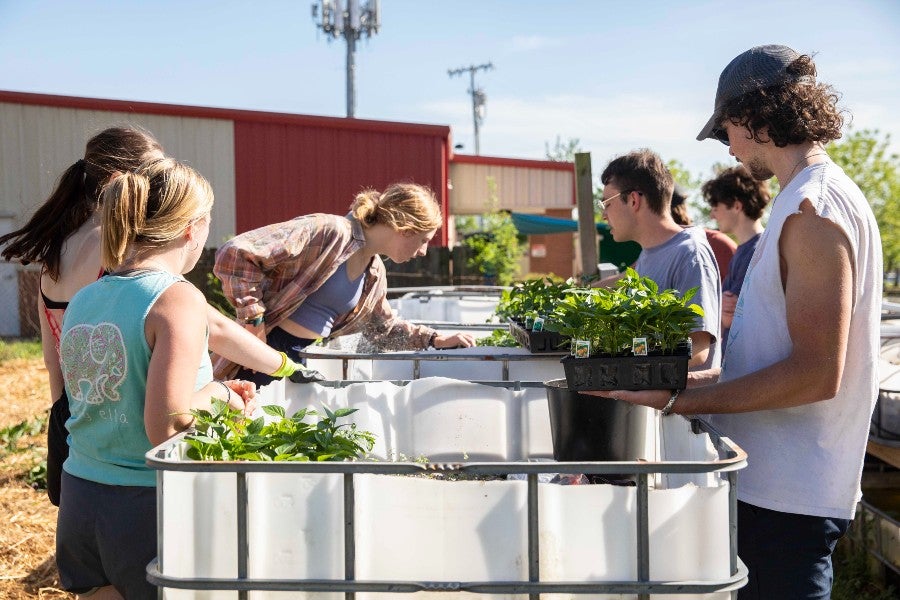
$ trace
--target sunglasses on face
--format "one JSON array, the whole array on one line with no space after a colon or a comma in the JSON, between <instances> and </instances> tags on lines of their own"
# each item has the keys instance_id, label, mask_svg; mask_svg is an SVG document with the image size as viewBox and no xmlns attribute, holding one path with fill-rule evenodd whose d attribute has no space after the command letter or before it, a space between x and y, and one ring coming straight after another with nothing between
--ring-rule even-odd
<instances>
[{"instance_id":1,"label":"sunglasses on face","mask_svg":"<svg viewBox=\"0 0 900 600\"><path fill-rule=\"evenodd\" d=\"M710 132L712 137L727 146L730 146L730 143L727 132L724 128L717 127Z\"/></svg>"}]
</instances>

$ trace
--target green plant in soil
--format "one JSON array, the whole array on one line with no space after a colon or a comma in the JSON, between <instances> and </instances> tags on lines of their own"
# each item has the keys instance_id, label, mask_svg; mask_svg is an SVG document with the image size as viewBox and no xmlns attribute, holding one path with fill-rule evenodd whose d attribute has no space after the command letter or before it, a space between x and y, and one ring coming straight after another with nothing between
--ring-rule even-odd
<instances>
[{"instance_id":1,"label":"green plant in soil","mask_svg":"<svg viewBox=\"0 0 900 600\"><path fill-rule=\"evenodd\" d=\"M263 411L275 419L268 423L264 417L250 419L220 400L213 400L211 410L195 409L189 412L195 417L194 431L184 437L188 447L187 456L193 460L214 461L334 461L359 459L372 450L375 438L371 432L358 430L355 423L337 423L342 419L354 413L357 409L343 408L332 411L324 407L324 416L311 409L303 408L288 418L283 407L272 405L263 406Z\"/></svg>"},{"instance_id":2,"label":"green plant in soil","mask_svg":"<svg viewBox=\"0 0 900 600\"><path fill-rule=\"evenodd\" d=\"M24 461L25 469L23 476L25 480L32 488L41 490L47 488L47 475L46 458L35 443L22 444L23 438L36 436L46 431L47 415L30 420L25 420L13 425L0 429L0 460L11 454L20 454L27 455L28 459Z\"/></svg>"},{"instance_id":3,"label":"green plant in soil","mask_svg":"<svg viewBox=\"0 0 900 600\"><path fill-rule=\"evenodd\" d=\"M519 345L509 333L508 330L496 329L488 336L476 340L476 345L480 347L486 346L493 347L514 347Z\"/></svg>"},{"instance_id":4,"label":"green plant in soil","mask_svg":"<svg viewBox=\"0 0 900 600\"><path fill-rule=\"evenodd\" d=\"M630 267L615 288L570 289L569 294L557 303L544 326L547 331L555 331L574 340L591 341L591 355L623 356L632 353L632 346L634 338L646 338L649 352L671 354L688 339L703 311L699 305L688 303L698 289L693 288L682 294L674 290L659 291L657 284L649 278L640 276Z\"/></svg>"},{"instance_id":5,"label":"green plant in soil","mask_svg":"<svg viewBox=\"0 0 900 600\"><path fill-rule=\"evenodd\" d=\"M546 278L518 282L511 288L502 292L495 313L499 318L511 318L524 321L528 317L548 317L557 303L568 294L574 285L574 281L570 279L564 282L558 282L548 277Z\"/></svg>"}]
</instances>

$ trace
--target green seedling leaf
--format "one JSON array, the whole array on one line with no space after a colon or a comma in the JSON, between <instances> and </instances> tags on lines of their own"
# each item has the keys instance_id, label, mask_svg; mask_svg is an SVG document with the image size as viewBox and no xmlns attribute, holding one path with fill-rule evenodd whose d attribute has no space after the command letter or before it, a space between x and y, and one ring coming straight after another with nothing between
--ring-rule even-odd
<instances>
[{"instance_id":1,"label":"green seedling leaf","mask_svg":"<svg viewBox=\"0 0 900 600\"><path fill-rule=\"evenodd\" d=\"M286 413L284 408L278 405L264 405L262 408L265 413L271 416L282 418L284 418Z\"/></svg>"}]
</instances>

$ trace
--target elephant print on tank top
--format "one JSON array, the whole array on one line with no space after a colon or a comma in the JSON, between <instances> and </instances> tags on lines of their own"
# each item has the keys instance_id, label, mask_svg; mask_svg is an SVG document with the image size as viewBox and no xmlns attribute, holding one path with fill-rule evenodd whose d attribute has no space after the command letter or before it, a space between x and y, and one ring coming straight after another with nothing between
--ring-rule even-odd
<instances>
[{"instance_id":1,"label":"elephant print on tank top","mask_svg":"<svg viewBox=\"0 0 900 600\"><path fill-rule=\"evenodd\" d=\"M106 401L118 401L120 397L118 389L125 378L127 369L126 350L121 331L116 325L105 322L95 326L87 324L74 326L64 334L60 346L60 355L67 357L62 362L63 373L66 387L69 391L71 400L85 402L89 404L101 404Z\"/></svg>"}]
</instances>

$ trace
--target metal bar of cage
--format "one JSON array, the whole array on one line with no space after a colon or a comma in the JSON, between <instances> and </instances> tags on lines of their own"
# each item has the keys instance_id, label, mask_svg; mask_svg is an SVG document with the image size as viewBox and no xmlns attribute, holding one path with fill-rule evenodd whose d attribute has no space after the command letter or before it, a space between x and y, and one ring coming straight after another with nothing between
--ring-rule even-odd
<instances>
[{"instance_id":1,"label":"metal bar of cage","mask_svg":"<svg viewBox=\"0 0 900 600\"><path fill-rule=\"evenodd\" d=\"M746 466L747 456L743 450L702 420L690 419L693 433L708 435L720 458L710 461L528 462L458 463L362 462L309 463L299 462L209 462L173 460L184 433L147 452L147 465L158 470L158 524L162 527L163 471L218 473L237 473L238 522L239 536L238 578L192 578L163 575L162 539L159 543L160 555L147 566L148 581L160 587L193 590L237 590L243 599L247 591L282 591L343 592L346 598L354 598L356 592L409 593L425 591L466 592L488 594L527 594L531 599L549 593L592 594L637 594L641 599L653 594L671 594L731 592L732 598L747 581L747 569L737 555L737 472ZM413 474L428 471L443 471L490 475L527 474L528 581L388 581L356 580L355 575L354 507L355 497L353 474ZM540 540L538 534L538 474L543 472L574 474L633 474L637 476L637 512L635 526L638 533L637 556L638 576L636 581L560 581L548 582L539 580ZM247 577L248 549L246 541L248 499L246 473L343 473L345 576L344 580L316 579L251 579ZM657 473L721 473L728 479L730 578L713 581L652 581L650 577L648 497L649 493L648 476ZM517 387L537 386L539 382L516 382ZM330 382L336 387L360 382ZM476 382L502 386L509 382Z\"/></svg>"}]
</instances>

